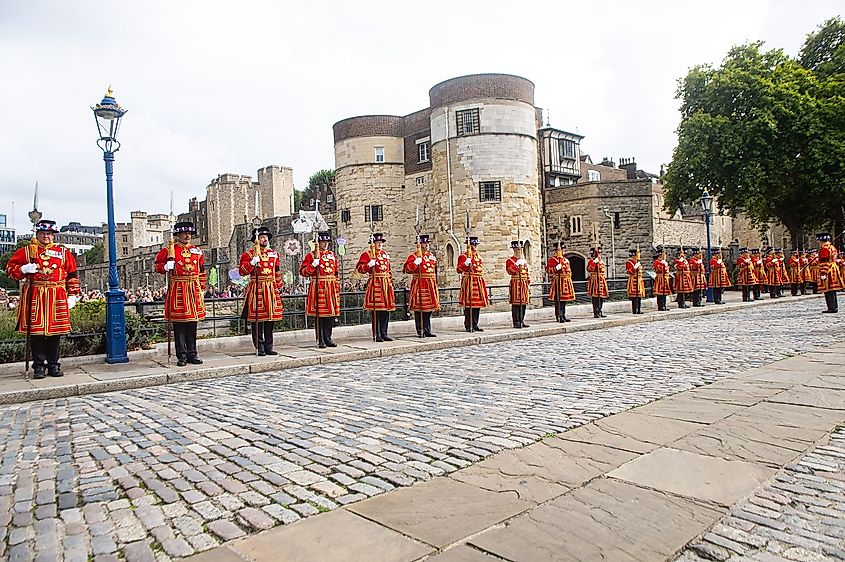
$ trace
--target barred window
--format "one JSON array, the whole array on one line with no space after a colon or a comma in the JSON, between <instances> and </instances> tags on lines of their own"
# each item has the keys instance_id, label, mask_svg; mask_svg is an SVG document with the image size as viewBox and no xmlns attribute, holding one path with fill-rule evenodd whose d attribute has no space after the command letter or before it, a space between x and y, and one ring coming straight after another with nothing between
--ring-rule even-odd
<instances>
[{"instance_id":1,"label":"barred window","mask_svg":"<svg viewBox=\"0 0 845 562\"><path fill-rule=\"evenodd\" d=\"M418 144L418 157L419 155L418 163L424 163L430 161L429 146L429 141L425 141Z\"/></svg>"},{"instance_id":2,"label":"barred window","mask_svg":"<svg viewBox=\"0 0 845 562\"><path fill-rule=\"evenodd\" d=\"M501 181L485 181L483 182L479 182L479 198L480 202L497 202L501 201Z\"/></svg>"},{"instance_id":3,"label":"barred window","mask_svg":"<svg viewBox=\"0 0 845 562\"><path fill-rule=\"evenodd\" d=\"M364 214L365 222L374 222L383 220L383 205L366 205L364 208Z\"/></svg>"},{"instance_id":4,"label":"barred window","mask_svg":"<svg viewBox=\"0 0 845 562\"><path fill-rule=\"evenodd\" d=\"M350 209L343 209L341 212L341 218L342 222L347 223L351 222L351 213Z\"/></svg>"},{"instance_id":5,"label":"barred window","mask_svg":"<svg viewBox=\"0 0 845 562\"><path fill-rule=\"evenodd\" d=\"M570 219L570 236L580 235L583 233L582 228L582 216L571 216Z\"/></svg>"},{"instance_id":6,"label":"barred window","mask_svg":"<svg viewBox=\"0 0 845 562\"><path fill-rule=\"evenodd\" d=\"M478 107L473 109L463 110L456 111L456 121L457 135L462 136L476 134L480 133L480 122L479 111Z\"/></svg>"},{"instance_id":7,"label":"barred window","mask_svg":"<svg viewBox=\"0 0 845 562\"><path fill-rule=\"evenodd\" d=\"M574 141L565 139L559 139L559 155L561 159L575 159L575 145Z\"/></svg>"}]
</instances>

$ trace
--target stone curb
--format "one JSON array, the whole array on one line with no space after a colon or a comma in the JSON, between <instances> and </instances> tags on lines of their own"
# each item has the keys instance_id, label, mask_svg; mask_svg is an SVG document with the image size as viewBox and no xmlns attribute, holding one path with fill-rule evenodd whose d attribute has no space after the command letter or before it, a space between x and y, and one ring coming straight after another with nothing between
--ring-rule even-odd
<instances>
[{"instance_id":1,"label":"stone curb","mask_svg":"<svg viewBox=\"0 0 845 562\"><path fill-rule=\"evenodd\" d=\"M556 324L512 332L472 335L455 339L433 341L426 340L376 349L365 349L328 354L274 360L234 366L212 367L161 374L145 375L105 381L99 381L52 387L0 392L0 405L102 393L240 375L254 374L324 364L371 359L418 352L496 343L500 342L603 329L664 320L722 313L746 307L783 303L788 301L766 299L749 303L738 302L698 309L670 309L671 313L660 315L654 314L599 320L589 319L588 323L566 324ZM789 297L794 300L822 297L820 295ZM156 350L144 350L142 357L155 356ZM228 339L244 339L248 336L236 336ZM629 307L629 303L610 303ZM455 317L462 322L463 317ZM533 315L539 319L539 314Z\"/></svg>"}]
</instances>

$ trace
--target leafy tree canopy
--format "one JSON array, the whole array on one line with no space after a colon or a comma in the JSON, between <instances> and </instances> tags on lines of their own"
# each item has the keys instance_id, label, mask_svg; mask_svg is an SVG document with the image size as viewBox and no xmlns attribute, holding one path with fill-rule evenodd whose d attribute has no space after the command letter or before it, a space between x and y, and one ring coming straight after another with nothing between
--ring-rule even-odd
<instances>
[{"instance_id":1,"label":"leafy tree canopy","mask_svg":"<svg viewBox=\"0 0 845 562\"><path fill-rule=\"evenodd\" d=\"M300 208L304 205L310 209L310 198L316 198L317 188L321 186L328 186L334 184L335 175L335 171L330 169L322 169L311 175L308 181L308 186L302 191L295 191L295 212L298 212Z\"/></svg>"},{"instance_id":2,"label":"leafy tree canopy","mask_svg":"<svg viewBox=\"0 0 845 562\"><path fill-rule=\"evenodd\" d=\"M757 226L776 218L790 230L793 240L801 239L803 231L833 224L842 225L845 202L845 74L833 71L838 57L845 48L845 35L842 22L835 18L808 37L799 60L790 58L780 49L764 51L762 41L732 48L718 69L708 65L695 66L680 82L676 97L681 100L681 123L678 129L678 143L666 176L666 207L673 212L682 204L696 201L705 189L718 198L719 206L733 214L746 213Z\"/></svg>"}]
</instances>

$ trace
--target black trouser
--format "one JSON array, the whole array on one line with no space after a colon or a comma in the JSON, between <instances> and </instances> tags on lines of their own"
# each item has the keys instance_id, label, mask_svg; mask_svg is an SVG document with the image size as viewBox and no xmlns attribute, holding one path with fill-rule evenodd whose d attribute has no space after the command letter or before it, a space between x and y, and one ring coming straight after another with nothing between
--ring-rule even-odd
<instances>
[{"instance_id":1,"label":"black trouser","mask_svg":"<svg viewBox=\"0 0 845 562\"><path fill-rule=\"evenodd\" d=\"M743 285L742 288L742 301L745 302L749 302L752 300L751 297L751 286L747 285Z\"/></svg>"},{"instance_id":2,"label":"black trouser","mask_svg":"<svg viewBox=\"0 0 845 562\"><path fill-rule=\"evenodd\" d=\"M478 325L480 317L480 308L464 308L464 324L465 330L470 331L482 331Z\"/></svg>"},{"instance_id":3,"label":"black trouser","mask_svg":"<svg viewBox=\"0 0 845 562\"><path fill-rule=\"evenodd\" d=\"M50 374L60 374L59 351L60 335L54 335L49 336L39 335L31 335L32 363L34 372L43 374L46 368Z\"/></svg>"},{"instance_id":4,"label":"black trouser","mask_svg":"<svg viewBox=\"0 0 845 562\"><path fill-rule=\"evenodd\" d=\"M567 321L566 316L566 301L555 301L556 308L555 312L557 321L562 323Z\"/></svg>"},{"instance_id":5,"label":"black trouser","mask_svg":"<svg viewBox=\"0 0 845 562\"><path fill-rule=\"evenodd\" d=\"M838 312L837 291L828 291L824 293L825 299L827 306L827 310L831 312Z\"/></svg>"},{"instance_id":6,"label":"black trouser","mask_svg":"<svg viewBox=\"0 0 845 562\"><path fill-rule=\"evenodd\" d=\"M810 284L812 289L812 293L814 294L818 294L818 283L816 282L811 282Z\"/></svg>"},{"instance_id":7,"label":"black trouser","mask_svg":"<svg viewBox=\"0 0 845 562\"><path fill-rule=\"evenodd\" d=\"M177 360L184 361L189 358L197 358L197 353L196 346L197 322L173 322L173 331Z\"/></svg>"},{"instance_id":8,"label":"black trouser","mask_svg":"<svg viewBox=\"0 0 845 562\"><path fill-rule=\"evenodd\" d=\"M677 300L678 308L687 308L686 301L686 293L679 292L678 294L677 292Z\"/></svg>"},{"instance_id":9,"label":"black trouser","mask_svg":"<svg viewBox=\"0 0 845 562\"><path fill-rule=\"evenodd\" d=\"M797 296L798 294L799 289L798 287L798 283L791 283L791 295L793 296Z\"/></svg>"},{"instance_id":10,"label":"black trouser","mask_svg":"<svg viewBox=\"0 0 845 562\"><path fill-rule=\"evenodd\" d=\"M807 283L806 282L802 282L799 284L800 294L802 295L806 295L806 294L807 286L806 288Z\"/></svg>"},{"instance_id":11,"label":"black trouser","mask_svg":"<svg viewBox=\"0 0 845 562\"><path fill-rule=\"evenodd\" d=\"M753 290L754 300L762 300L761 291L762 293L761 289L762 285L758 284L757 284L753 286Z\"/></svg>"},{"instance_id":12,"label":"black trouser","mask_svg":"<svg viewBox=\"0 0 845 562\"><path fill-rule=\"evenodd\" d=\"M658 311L664 311L668 310L667 303L667 295L658 295L656 296Z\"/></svg>"},{"instance_id":13,"label":"black trouser","mask_svg":"<svg viewBox=\"0 0 845 562\"><path fill-rule=\"evenodd\" d=\"M640 297L630 297L632 308L632 314L642 314L641 308L641 304L642 298Z\"/></svg>"},{"instance_id":14,"label":"black trouser","mask_svg":"<svg viewBox=\"0 0 845 562\"><path fill-rule=\"evenodd\" d=\"M318 336L318 344L325 345L329 343L334 343L331 337L335 318L332 316L328 317L319 317L315 319L317 327L316 328Z\"/></svg>"},{"instance_id":15,"label":"black trouser","mask_svg":"<svg viewBox=\"0 0 845 562\"><path fill-rule=\"evenodd\" d=\"M265 322L252 323L252 340L255 348L259 351L268 352L273 350L273 336L274 322L270 321Z\"/></svg>"},{"instance_id":16,"label":"black trouser","mask_svg":"<svg viewBox=\"0 0 845 562\"><path fill-rule=\"evenodd\" d=\"M603 301L603 297L591 297L592 304L593 308L594 317L598 318L604 316L602 312Z\"/></svg>"},{"instance_id":17,"label":"black trouser","mask_svg":"<svg viewBox=\"0 0 845 562\"><path fill-rule=\"evenodd\" d=\"M702 300L701 295L702 297L702 291L701 289L697 289L693 291L692 296L693 306L698 307L702 306L701 302Z\"/></svg>"},{"instance_id":18,"label":"black trouser","mask_svg":"<svg viewBox=\"0 0 845 562\"><path fill-rule=\"evenodd\" d=\"M385 311L379 310L371 312L375 315L375 327L376 341L382 340L388 336L388 330L390 311Z\"/></svg>"},{"instance_id":19,"label":"black trouser","mask_svg":"<svg viewBox=\"0 0 845 562\"><path fill-rule=\"evenodd\" d=\"M722 298L723 288L719 287L714 287L713 289L714 299L714 303L718 304L722 304Z\"/></svg>"},{"instance_id":20,"label":"black trouser","mask_svg":"<svg viewBox=\"0 0 845 562\"><path fill-rule=\"evenodd\" d=\"M527 305L514 304L512 307L512 316L513 326L516 328L529 327L524 322L527 306Z\"/></svg>"},{"instance_id":21,"label":"black trouser","mask_svg":"<svg viewBox=\"0 0 845 562\"><path fill-rule=\"evenodd\" d=\"M414 315L416 331L418 336L421 337L432 334L431 321L432 311L415 311Z\"/></svg>"}]
</instances>

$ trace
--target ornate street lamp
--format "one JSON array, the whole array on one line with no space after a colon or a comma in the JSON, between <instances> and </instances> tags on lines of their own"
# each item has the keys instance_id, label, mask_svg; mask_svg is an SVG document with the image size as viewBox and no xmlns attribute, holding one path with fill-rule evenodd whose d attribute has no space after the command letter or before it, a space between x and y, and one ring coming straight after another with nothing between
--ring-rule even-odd
<instances>
[{"instance_id":1,"label":"ornate street lamp","mask_svg":"<svg viewBox=\"0 0 845 562\"><path fill-rule=\"evenodd\" d=\"M106 362L110 364L128 362L126 347L125 320L124 304L125 296L119 285L117 265L113 193L113 170L114 154L121 148L117 138L120 121L127 111L118 106L110 87L100 103L92 108L98 128L99 136L97 143L103 152L106 176L108 227L109 262L109 287L106 293Z\"/></svg>"},{"instance_id":2,"label":"ornate street lamp","mask_svg":"<svg viewBox=\"0 0 845 562\"><path fill-rule=\"evenodd\" d=\"M704 190L701 197L701 205L705 216L707 244L707 251L706 268L708 280L708 287L706 290L706 302L713 302L713 292L712 287L709 286L710 270L710 261L712 253L711 246L710 226L713 209L713 197L709 194L707 190Z\"/></svg>"}]
</instances>

